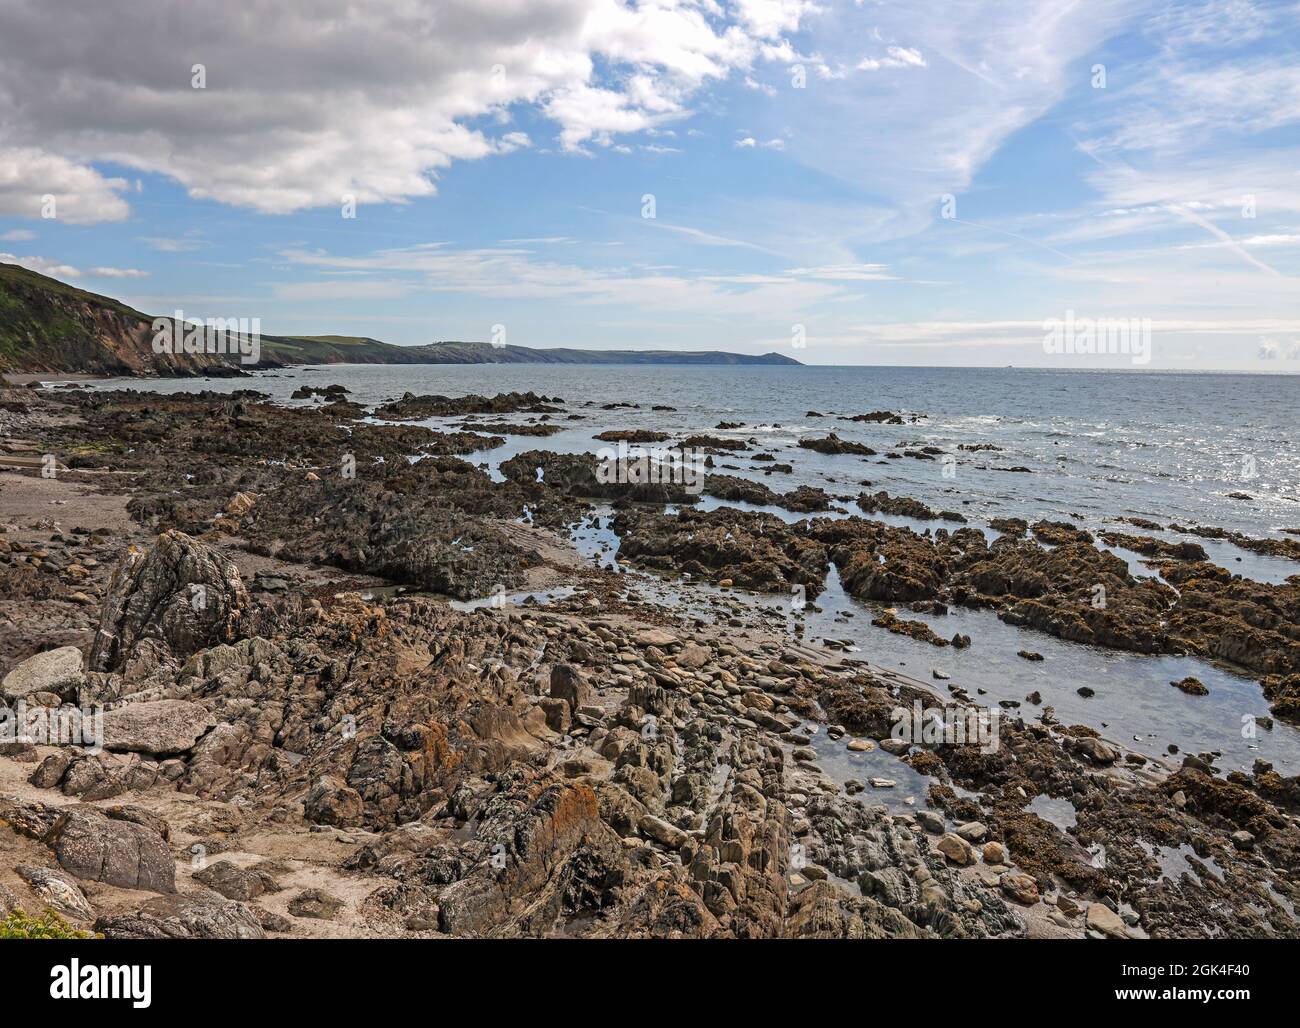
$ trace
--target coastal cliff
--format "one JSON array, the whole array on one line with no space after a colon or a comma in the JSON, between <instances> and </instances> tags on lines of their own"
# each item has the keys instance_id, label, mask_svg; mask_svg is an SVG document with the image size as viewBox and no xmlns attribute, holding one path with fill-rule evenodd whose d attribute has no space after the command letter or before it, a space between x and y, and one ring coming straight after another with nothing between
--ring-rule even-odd
<instances>
[{"instance_id":1,"label":"coastal cliff","mask_svg":"<svg viewBox=\"0 0 1300 1028\"><path fill-rule=\"evenodd\" d=\"M399 346L371 338L330 335L306 337L260 335L260 359L253 365L239 363L238 346L221 347L228 353L156 353L152 345L154 318L109 297L91 293L16 265L0 264L0 372L174 377L232 375L251 368L325 364L494 364L776 365L799 366L799 362L779 354L750 355L716 351L537 349L513 345L497 347L485 342L444 341L420 346Z\"/></svg>"}]
</instances>

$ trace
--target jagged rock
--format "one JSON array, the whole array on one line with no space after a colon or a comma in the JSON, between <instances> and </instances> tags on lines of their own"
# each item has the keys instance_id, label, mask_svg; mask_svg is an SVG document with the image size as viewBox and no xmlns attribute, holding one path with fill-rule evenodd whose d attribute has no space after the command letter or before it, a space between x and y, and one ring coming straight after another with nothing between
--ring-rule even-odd
<instances>
[{"instance_id":1,"label":"jagged rock","mask_svg":"<svg viewBox=\"0 0 1300 1028\"><path fill-rule=\"evenodd\" d=\"M552 668L549 685L549 697L566 701L569 705L571 714L590 703L592 691L582 674L569 664L559 664Z\"/></svg>"},{"instance_id":2,"label":"jagged rock","mask_svg":"<svg viewBox=\"0 0 1300 1028\"><path fill-rule=\"evenodd\" d=\"M220 553L180 532L169 530L160 535L148 553L130 552L113 572L90 658L91 669L98 671L120 670L144 639L164 644L174 656L183 659L199 649L237 638L241 619L251 603L236 566Z\"/></svg>"},{"instance_id":3,"label":"jagged rock","mask_svg":"<svg viewBox=\"0 0 1300 1028\"><path fill-rule=\"evenodd\" d=\"M109 939L262 939L265 935L259 920L250 908L243 903L224 899L211 893L155 897L135 911L101 918L95 924L95 930Z\"/></svg>"},{"instance_id":4,"label":"jagged rock","mask_svg":"<svg viewBox=\"0 0 1300 1028\"><path fill-rule=\"evenodd\" d=\"M15 871L26 880L36 894L40 896L43 902L64 916L80 921L90 921L94 919L95 913L80 887L72 877L58 869L21 864L15 866Z\"/></svg>"},{"instance_id":5,"label":"jagged rock","mask_svg":"<svg viewBox=\"0 0 1300 1028\"><path fill-rule=\"evenodd\" d=\"M364 801L356 790L329 776L322 776L304 800L304 815L308 821L318 824L346 827L360 824L364 811Z\"/></svg>"}]
</instances>

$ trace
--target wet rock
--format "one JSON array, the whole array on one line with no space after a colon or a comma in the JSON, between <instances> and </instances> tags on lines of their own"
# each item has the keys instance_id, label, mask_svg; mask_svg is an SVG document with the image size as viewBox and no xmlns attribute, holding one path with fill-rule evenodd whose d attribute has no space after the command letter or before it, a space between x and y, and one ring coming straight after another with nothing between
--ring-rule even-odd
<instances>
[{"instance_id":1,"label":"wet rock","mask_svg":"<svg viewBox=\"0 0 1300 1028\"><path fill-rule=\"evenodd\" d=\"M798 440L799 447L830 455L850 454L865 456L872 456L877 452L864 444L842 439L835 433L829 433L826 437L818 438L803 437Z\"/></svg>"},{"instance_id":2,"label":"wet rock","mask_svg":"<svg viewBox=\"0 0 1300 1028\"><path fill-rule=\"evenodd\" d=\"M1119 751L1094 736L1084 736L1070 739L1068 744L1072 750L1083 755L1095 764L1102 765L1112 764L1119 759Z\"/></svg>"}]
</instances>

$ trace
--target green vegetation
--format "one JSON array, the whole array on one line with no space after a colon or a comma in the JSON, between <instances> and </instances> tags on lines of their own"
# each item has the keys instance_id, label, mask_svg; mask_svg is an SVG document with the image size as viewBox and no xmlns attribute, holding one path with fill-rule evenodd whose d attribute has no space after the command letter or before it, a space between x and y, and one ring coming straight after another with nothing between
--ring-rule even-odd
<instances>
[{"instance_id":1,"label":"green vegetation","mask_svg":"<svg viewBox=\"0 0 1300 1028\"><path fill-rule=\"evenodd\" d=\"M144 320L151 320L148 316L112 298L88 292L60 281L16 265L0 263L0 299L7 293L16 293L19 287L37 288L46 292L109 309L121 314Z\"/></svg>"},{"instance_id":2,"label":"green vegetation","mask_svg":"<svg viewBox=\"0 0 1300 1028\"><path fill-rule=\"evenodd\" d=\"M0 264L0 371L58 371L120 374L143 368L166 374L200 372L215 360L184 358L159 364L152 353L142 350L152 318L111 298L86 291L15 265ZM485 342L447 341L418 346L398 346L368 337L329 335L299 337L262 335L261 352L263 366L349 364L463 364L754 365L798 365L793 359L774 352L759 356L712 351L692 352L658 350L636 351L587 350L570 348L537 349L519 346L494 346Z\"/></svg>"},{"instance_id":3,"label":"green vegetation","mask_svg":"<svg viewBox=\"0 0 1300 1028\"><path fill-rule=\"evenodd\" d=\"M0 369L85 370L99 347L100 330L95 318L111 321L149 321L147 316L111 298L88 292L16 265L0 264Z\"/></svg>"},{"instance_id":4,"label":"green vegetation","mask_svg":"<svg viewBox=\"0 0 1300 1028\"><path fill-rule=\"evenodd\" d=\"M54 910L48 909L40 919L31 917L21 910L17 908L7 917L0 921L0 939L89 939L101 937L91 933L75 929Z\"/></svg>"}]
</instances>

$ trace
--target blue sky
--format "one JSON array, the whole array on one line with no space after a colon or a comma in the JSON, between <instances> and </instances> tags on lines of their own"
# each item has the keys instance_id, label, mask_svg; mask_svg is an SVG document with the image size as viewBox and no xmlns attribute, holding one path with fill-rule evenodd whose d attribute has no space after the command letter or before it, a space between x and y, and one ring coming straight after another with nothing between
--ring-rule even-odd
<instances>
[{"instance_id":1,"label":"blue sky","mask_svg":"<svg viewBox=\"0 0 1300 1028\"><path fill-rule=\"evenodd\" d=\"M920 2L513 0L499 4L233 0L214 10L178 10L161 0L108 0L89 9L71 0L9 0L0 11L0 260L15 261L155 313L260 318L266 333L367 335L397 343L488 338L497 324L516 345L781 351L808 363L1133 366L1131 354L1046 353L1044 322L1067 318L1149 320L1151 367L1300 370L1300 6L1292 2ZM356 218L342 217L346 196L356 197ZM55 217L42 217L44 197L55 196Z\"/></svg>"}]
</instances>

